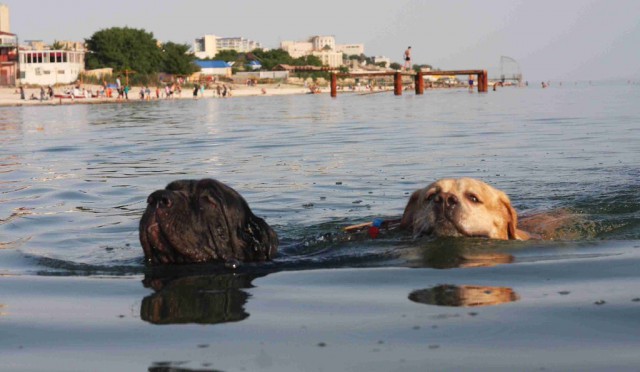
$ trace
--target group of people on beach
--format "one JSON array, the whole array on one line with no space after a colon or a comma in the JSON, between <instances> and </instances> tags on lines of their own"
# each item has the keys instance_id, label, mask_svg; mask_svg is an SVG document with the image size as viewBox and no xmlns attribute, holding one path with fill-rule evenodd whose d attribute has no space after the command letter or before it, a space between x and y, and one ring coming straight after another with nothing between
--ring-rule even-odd
<instances>
[{"instance_id":1,"label":"group of people on beach","mask_svg":"<svg viewBox=\"0 0 640 372\"><path fill-rule=\"evenodd\" d=\"M182 85L178 82L172 82L170 83L164 83L163 86L157 85L154 91L147 85L141 87L138 95L139 99L149 101L153 99L170 99L182 97ZM117 94L116 101L125 100L129 100L129 94L131 91L129 84L122 84L120 75L116 77L115 86L104 81L98 92L91 97L108 98L112 98L114 94L114 89ZM223 85L218 84L213 91L213 97L218 97L222 98L231 96L231 86ZM209 88L209 84L195 83L193 87L193 98L205 97L205 90Z\"/></svg>"},{"instance_id":2,"label":"group of people on beach","mask_svg":"<svg viewBox=\"0 0 640 372\"><path fill-rule=\"evenodd\" d=\"M40 86L39 91L39 97L35 95L37 94L33 92L29 98L29 100L37 100L41 101L41 102L46 100L53 99L54 95L53 87L50 84L45 91L44 86ZM22 100L26 100L26 95L25 91L24 86L21 85L18 90L19 90L20 98Z\"/></svg>"}]
</instances>

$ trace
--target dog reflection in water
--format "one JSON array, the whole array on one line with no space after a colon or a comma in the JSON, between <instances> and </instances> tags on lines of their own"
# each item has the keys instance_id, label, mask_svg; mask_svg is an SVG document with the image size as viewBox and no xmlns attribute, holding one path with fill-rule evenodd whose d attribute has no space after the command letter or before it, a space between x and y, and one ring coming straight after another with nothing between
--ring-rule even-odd
<instances>
[{"instance_id":1,"label":"dog reflection in water","mask_svg":"<svg viewBox=\"0 0 640 372\"><path fill-rule=\"evenodd\" d=\"M466 285L441 285L431 288L413 291L409 296L409 299L414 302L432 305L452 307L466 307L493 306L516 301L520 298L511 288L505 287L497 287Z\"/></svg>"},{"instance_id":2,"label":"dog reflection in water","mask_svg":"<svg viewBox=\"0 0 640 372\"><path fill-rule=\"evenodd\" d=\"M251 288L253 279L264 275L254 274L245 274L221 273L223 274L165 277L155 277L147 276L143 282L145 287L153 289L154 293L146 297L142 300L140 312L142 320L155 324L212 324L242 321L249 316L244 307L250 295L244 289Z\"/></svg>"}]
</instances>

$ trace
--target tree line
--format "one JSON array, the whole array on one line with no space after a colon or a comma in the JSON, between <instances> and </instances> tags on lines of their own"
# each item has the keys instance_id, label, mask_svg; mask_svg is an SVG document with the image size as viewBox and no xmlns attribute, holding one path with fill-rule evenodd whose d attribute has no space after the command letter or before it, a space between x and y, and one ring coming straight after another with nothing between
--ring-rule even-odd
<instances>
[{"instance_id":1,"label":"tree line","mask_svg":"<svg viewBox=\"0 0 640 372\"><path fill-rule=\"evenodd\" d=\"M86 58L86 69L112 68L117 74L129 72L134 73L135 81L148 83L156 80L156 75L161 72L169 74L187 76L200 70L199 66L195 64L196 58L190 50L190 45L171 42L159 43L152 33L144 30L126 27L113 27L95 32L89 39L85 39L87 51ZM243 69L245 65L251 61L258 61L264 70L271 70L279 64L286 64L296 66L308 65L315 66L322 66L321 60L316 56L291 57L288 52L281 49L268 50L256 49L250 52L244 53L233 50L222 50L212 59L234 62L234 71ZM346 57L350 59L357 59L368 64L375 63L372 58L362 55ZM400 64L391 64L390 68L401 69ZM422 67L414 64L414 68Z\"/></svg>"},{"instance_id":2,"label":"tree line","mask_svg":"<svg viewBox=\"0 0 640 372\"><path fill-rule=\"evenodd\" d=\"M95 32L90 38L85 40L87 50L86 69L112 68L117 72L132 71L136 73L145 75L156 74L160 72L177 75L190 75L200 69L195 63L196 57L190 50L190 45L171 42L159 43L152 33L144 30L125 27L115 27ZM213 59L218 60L233 61L235 66L243 66L253 60L259 61L263 69L270 70L279 64L321 66L322 64L319 58L312 56L293 58L286 51L279 49L266 51L262 49L257 49L247 53L242 53L232 50L222 50Z\"/></svg>"}]
</instances>

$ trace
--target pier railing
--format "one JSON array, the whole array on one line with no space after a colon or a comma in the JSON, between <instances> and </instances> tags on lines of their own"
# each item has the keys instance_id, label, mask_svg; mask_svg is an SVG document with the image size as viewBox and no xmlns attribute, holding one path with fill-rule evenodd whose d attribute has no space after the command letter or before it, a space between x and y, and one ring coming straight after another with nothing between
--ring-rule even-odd
<instances>
[{"instance_id":1,"label":"pier railing","mask_svg":"<svg viewBox=\"0 0 640 372\"><path fill-rule=\"evenodd\" d=\"M337 97L337 82L338 78L347 78L352 77L356 78L365 77L379 77L394 76L394 94L398 96L401 95L403 90L402 81L403 76L410 76L414 77L415 83L415 94L419 95L424 94L425 85L424 80L425 75L433 76L468 75L476 75L477 79L477 86L478 92L488 92L488 77L487 70L449 70L445 71L431 71L409 72L403 72L399 71L393 72L383 72L377 73L373 72L357 73L331 73L331 97Z\"/></svg>"}]
</instances>

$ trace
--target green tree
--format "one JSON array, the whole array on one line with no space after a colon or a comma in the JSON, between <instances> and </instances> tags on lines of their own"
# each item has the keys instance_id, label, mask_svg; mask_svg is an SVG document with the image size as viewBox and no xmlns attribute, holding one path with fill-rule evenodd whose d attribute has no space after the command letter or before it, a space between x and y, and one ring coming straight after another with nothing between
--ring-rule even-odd
<instances>
[{"instance_id":1,"label":"green tree","mask_svg":"<svg viewBox=\"0 0 640 372\"><path fill-rule=\"evenodd\" d=\"M130 69L142 74L148 74L158 72L161 66L163 60L161 51L153 34L142 29L113 27L108 29L101 30L93 34L91 38L85 40L87 48L89 52L86 57L86 65L87 69L92 69L110 67L118 71Z\"/></svg>"},{"instance_id":2,"label":"green tree","mask_svg":"<svg viewBox=\"0 0 640 372\"><path fill-rule=\"evenodd\" d=\"M55 40L51 47L54 50L60 50L64 49L63 44L56 40Z\"/></svg>"},{"instance_id":3,"label":"green tree","mask_svg":"<svg viewBox=\"0 0 640 372\"><path fill-rule=\"evenodd\" d=\"M171 42L168 42L162 45L162 62L159 71L171 74L184 75L189 75L199 70L199 67L194 63L195 57L193 53L189 53L190 46L185 44L179 44Z\"/></svg>"},{"instance_id":4,"label":"green tree","mask_svg":"<svg viewBox=\"0 0 640 372\"><path fill-rule=\"evenodd\" d=\"M276 66L280 64L293 64L294 59L287 52L282 49L277 49L266 51L262 49L256 49L250 53L262 64L263 69L268 70L272 70Z\"/></svg>"},{"instance_id":5,"label":"green tree","mask_svg":"<svg viewBox=\"0 0 640 372\"><path fill-rule=\"evenodd\" d=\"M398 63L395 62L391 63L389 67L394 70L400 70L402 67L403 66Z\"/></svg>"},{"instance_id":6,"label":"green tree","mask_svg":"<svg viewBox=\"0 0 640 372\"><path fill-rule=\"evenodd\" d=\"M322 66L322 61L318 57L311 55L307 55L309 56L303 56L298 58L293 61L293 65L300 66L310 65L311 66Z\"/></svg>"},{"instance_id":7,"label":"green tree","mask_svg":"<svg viewBox=\"0 0 640 372\"><path fill-rule=\"evenodd\" d=\"M227 62L236 61L238 60L239 54L236 50L221 50L214 56L213 60L219 60Z\"/></svg>"}]
</instances>

